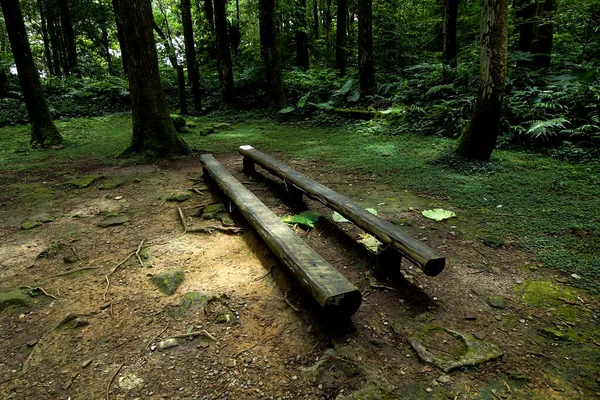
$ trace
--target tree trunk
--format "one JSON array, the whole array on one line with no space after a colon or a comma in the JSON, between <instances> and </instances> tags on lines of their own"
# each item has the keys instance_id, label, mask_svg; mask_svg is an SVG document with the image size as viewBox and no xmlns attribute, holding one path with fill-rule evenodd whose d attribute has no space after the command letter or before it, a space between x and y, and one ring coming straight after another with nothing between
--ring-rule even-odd
<instances>
[{"instance_id":1,"label":"tree trunk","mask_svg":"<svg viewBox=\"0 0 600 400\"><path fill-rule=\"evenodd\" d=\"M225 0L214 0L214 7L215 27L217 50L217 57L218 69L221 86L221 101L224 103L230 103L233 99L235 90L232 69L232 64L228 38L227 19L225 5Z\"/></svg>"},{"instance_id":2,"label":"tree trunk","mask_svg":"<svg viewBox=\"0 0 600 400\"><path fill-rule=\"evenodd\" d=\"M118 0L119 16L124 28L123 34L127 52L128 76L132 110L133 126L132 142L126 153L134 152L146 154L150 157L175 155L188 153L187 144L178 136L168 110L160 80L156 48L152 31L153 18L150 0Z\"/></svg>"},{"instance_id":3,"label":"tree trunk","mask_svg":"<svg viewBox=\"0 0 600 400\"><path fill-rule=\"evenodd\" d=\"M319 19L318 4L318 0L314 0L313 5L313 29L315 38L316 40L319 36L319 26L320 24Z\"/></svg>"},{"instance_id":4,"label":"tree trunk","mask_svg":"<svg viewBox=\"0 0 600 400\"><path fill-rule=\"evenodd\" d=\"M489 160L496 143L499 134L506 75L507 62L508 14L508 0L484 0L482 10L481 41L480 76L477 97L472 117L469 125L458 141L458 145L456 149L456 154L464 158L485 161Z\"/></svg>"},{"instance_id":5,"label":"tree trunk","mask_svg":"<svg viewBox=\"0 0 600 400\"><path fill-rule=\"evenodd\" d=\"M156 23L153 19L152 22L152 27L161 40L165 48L170 62L172 66L176 71L177 75L180 113L184 114L188 114L187 102L185 84L185 78L183 66L179 65L174 48L173 47L170 39ZM167 22L167 29L170 35L170 30ZM165 22L167 21L165 14Z\"/></svg>"},{"instance_id":6,"label":"tree trunk","mask_svg":"<svg viewBox=\"0 0 600 400\"><path fill-rule=\"evenodd\" d=\"M458 10L459 0L444 0L443 36L443 63L455 69L457 65L457 28Z\"/></svg>"},{"instance_id":7,"label":"tree trunk","mask_svg":"<svg viewBox=\"0 0 600 400\"><path fill-rule=\"evenodd\" d=\"M109 74L112 74L112 60L110 52L110 44L109 42L107 29L103 26L101 29L101 36L102 44L105 56L107 63Z\"/></svg>"},{"instance_id":8,"label":"tree trunk","mask_svg":"<svg viewBox=\"0 0 600 400\"><path fill-rule=\"evenodd\" d=\"M207 21L210 32L214 32L215 30L214 18L213 13L213 7L212 0L204 0L204 9L206 21Z\"/></svg>"},{"instance_id":9,"label":"tree trunk","mask_svg":"<svg viewBox=\"0 0 600 400\"><path fill-rule=\"evenodd\" d=\"M37 2L39 10L41 22L41 32L44 48L44 54L47 66L48 66L48 71L50 75L56 75L54 70L54 66L52 62L52 58L51 53L49 36L48 35L47 24L43 5L42 0L38 0Z\"/></svg>"},{"instance_id":10,"label":"tree trunk","mask_svg":"<svg viewBox=\"0 0 600 400\"><path fill-rule=\"evenodd\" d=\"M519 34L519 38L517 42L517 50L524 53L527 53L531 51L531 46L533 38L534 26L535 19L537 18L538 0L518 0L515 5L516 9L516 29ZM523 67L524 66L531 66L531 60L522 59L517 61L517 66Z\"/></svg>"},{"instance_id":11,"label":"tree trunk","mask_svg":"<svg viewBox=\"0 0 600 400\"><path fill-rule=\"evenodd\" d=\"M373 55L372 44L372 0L358 0L358 47L359 69L360 91L362 97L376 94L376 83L375 79Z\"/></svg>"},{"instance_id":12,"label":"tree trunk","mask_svg":"<svg viewBox=\"0 0 600 400\"><path fill-rule=\"evenodd\" d=\"M188 81L192 87L192 92L194 100L194 109L199 112L202 111L198 67L196 59L196 55L192 21L191 10L191 4L190 0L181 0L181 5L182 19L184 38L186 58L188 74Z\"/></svg>"},{"instance_id":13,"label":"tree trunk","mask_svg":"<svg viewBox=\"0 0 600 400\"><path fill-rule=\"evenodd\" d=\"M65 58L70 72L77 66L77 57L75 41L75 36L72 23L70 16L68 0L59 0L60 16L60 22L62 30L62 35L64 44Z\"/></svg>"},{"instance_id":14,"label":"tree trunk","mask_svg":"<svg viewBox=\"0 0 600 400\"><path fill-rule=\"evenodd\" d=\"M551 61L551 55L553 40L553 16L555 8L554 0L545 0L543 3L543 8L541 7L542 12L538 14L538 23L535 30L535 34L531 44L531 52L534 53L533 62L533 66L537 68L549 68Z\"/></svg>"},{"instance_id":15,"label":"tree trunk","mask_svg":"<svg viewBox=\"0 0 600 400\"><path fill-rule=\"evenodd\" d=\"M266 75L266 93L269 103L270 108L281 109L285 104L285 96L283 88L282 76L279 56L278 51L278 30L276 16L276 0L259 0L259 28L261 48L261 56L265 65Z\"/></svg>"},{"instance_id":16,"label":"tree trunk","mask_svg":"<svg viewBox=\"0 0 600 400\"><path fill-rule=\"evenodd\" d=\"M330 36L331 30L332 17L331 12L332 0L326 0L326 7L324 27L325 29L325 37L326 51L325 64L327 68L330 62L331 54L331 45L330 41L331 35Z\"/></svg>"},{"instance_id":17,"label":"tree trunk","mask_svg":"<svg viewBox=\"0 0 600 400\"><path fill-rule=\"evenodd\" d=\"M124 35L125 28L119 16L120 15L119 0L112 0L113 11L114 11L118 40L120 45L121 57L124 72L127 77L128 73L128 69L127 60L128 60L127 47L125 42Z\"/></svg>"},{"instance_id":18,"label":"tree trunk","mask_svg":"<svg viewBox=\"0 0 600 400\"><path fill-rule=\"evenodd\" d=\"M18 72L18 76L32 128L30 143L35 146L46 147L62 143L62 138L55 126L50 114L46 100L39 78L39 74L33 58L19 2L18 0L0 0L7 32L10 41L14 59Z\"/></svg>"},{"instance_id":19,"label":"tree trunk","mask_svg":"<svg viewBox=\"0 0 600 400\"><path fill-rule=\"evenodd\" d=\"M309 70L308 32L307 34L306 11L306 0L299 0L296 9L297 28L295 33L296 45L296 62L299 67L304 70Z\"/></svg>"},{"instance_id":20,"label":"tree trunk","mask_svg":"<svg viewBox=\"0 0 600 400\"><path fill-rule=\"evenodd\" d=\"M57 9L57 3L53 0L41 0L42 6L46 19L50 45L54 75L60 77L62 77L60 47L60 37L58 17L56 13Z\"/></svg>"},{"instance_id":21,"label":"tree trunk","mask_svg":"<svg viewBox=\"0 0 600 400\"><path fill-rule=\"evenodd\" d=\"M344 76L346 72L347 61L346 42L346 31L348 8L348 4L347 0L337 0L337 19L336 42L336 69L338 69L341 76Z\"/></svg>"}]
</instances>

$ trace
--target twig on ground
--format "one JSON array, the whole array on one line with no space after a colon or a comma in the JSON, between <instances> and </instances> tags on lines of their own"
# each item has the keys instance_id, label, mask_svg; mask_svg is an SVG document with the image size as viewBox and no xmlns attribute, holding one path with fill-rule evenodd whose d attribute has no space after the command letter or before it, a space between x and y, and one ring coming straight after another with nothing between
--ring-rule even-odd
<instances>
[{"instance_id":1,"label":"twig on ground","mask_svg":"<svg viewBox=\"0 0 600 400\"><path fill-rule=\"evenodd\" d=\"M174 195L174 192L172 193L163 200L159 206L160 207L162 207L164 205L168 198L169 198Z\"/></svg>"},{"instance_id":2,"label":"twig on ground","mask_svg":"<svg viewBox=\"0 0 600 400\"><path fill-rule=\"evenodd\" d=\"M56 300L57 298L57 297L53 295L46 292L42 287L38 287L22 286L21 289L26 289L32 293L36 291L41 291L45 296L50 297Z\"/></svg>"},{"instance_id":3,"label":"twig on ground","mask_svg":"<svg viewBox=\"0 0 600 400\"><path fill-rule=\"evenodd\" d=\"M552 357L547 355L543 353L527 351L527 354L532 355L539 357L545 358L552 359Z\"/></svg>"},{"instance_id":4,"label":"twig on ground","mask_svg":"<svg viewBox=\"0 0 600 400\"><path fill-rule=\"evenodd\" d=\"M257 342L251 346L243 349L243 350L237 352L233 357L234 358L236 358L245 352L250 350L254 348L259 345L260 342Z\"/></svg>"},{"instance_id":5,"label":"twig on ground","mask_svg":"<svg viewBox=\"0 0 600 400\"><path fill-rule=\"evenodd\" d=\"M112 376L107 385L106 392L106 400L109 400L110 398L109 393L110 395L110 387L115 378L120 371L124 365L124 363L121 363L119 367Z\"/></svg>"},{"instance_id":6,"label":"twig on ground","mask_svg":"<svg viewBox=\"0 0 600 400\"><path fill-rule=\"evenodd\" d=\"M369 284L371 288L388 290L392 291L396 291L396 289L392 287L388 286L378 283L370 281Z\"/></svg>"},{"instance_id":7,"label":"twig on ground","mask_svg":"<svg viewBox=\"0 0 600 400\"><path fill-rule=\"evenodd\" d=\"M572 300L566 299L567 298L558 297L558 300L560 300L564 302L565 303L572 305L578 305L578 303Z\"/></svg>"},{"instance_id":8,"label":"twig on ground","mask_svg":"<svg viewBox=\"0 0 600 400\"><path fill-rule=\"evenodd\" d=\"M219 231L224 233L237 234L245 232L244 228L234 227L228 227L212 226L194 228L190 228L186 230L186 233L202 233L211 234L215 231Z\"/></svg>"},{"instance_id":9,"label":"twig on ground","mask_svg":"<svg viewBox=\"0 0 600 400\"><path fill-rule=\"evenodd\" d=\"M283 298L283 299L289 307L293 309L294 311L299 312L300 312L300 309L294 305L289 301L287 297L287 292L286 294Z\"/></svg>"},{"instance_id":10,"label":"twig on ground","mask_svg":"<svg viewBox=\"0 0 600 400\"><path fill-rule=\"evenodd\" d=\"M185 222L185 217L180 207L177 207L178 213L182 224L184 229L184 233L187 233L188 231L188 227L186 221Z\"/></svg>"},{"instance_id":11,"label":"twig on ground","mask_svg":"<svg viewBox=\"0 0 600 400\"><path fill-rule=\"evenodd\" d=\"M81 258L76 251L74 247L75 246L71 246L71 249L75 257L80 260Z\"/></svg>"},{"instance_id":12,"label":"twig on ground","mask_svg":"<svg viewBox=\"0 0 600 400\"><path fill-rule=\"evenodd\" d=\"M106 283L107 283L104 294L103 295L103 300L106 301L106 295L108 291L110 284L109 277L122 265L127 261L134 255L136 254L135 250L134 252L130 253L127 257L113 268L105 277Z\"/></svg>"},{"instance_id":13,"label":"twig on ground","mask_svg":"<svg viewBox=\"0 0 600 400\"><path fill-rule=\"evenodd\" d=\"M140 253L140 252L145 241L145 239L143 239L140 243L135 253L142 267L144 267L144 264L141 258Z\"/></svg>"},{"instance_id":14,"label":"twig on ground","mask_svg":"<svg viewBox=\"0 0 600 400\"><path fill-rule=\"evenodd\" d=\"M190 190L197 194L203 196L205 196L205 194L200 191L200 190L196 188L193 188Z\"/></svg>"},{"instance_id":15,"label":"twig on ground","mask_svg":"<svg viewBox=\"0 0 600 400\"><path fill-rule=\"evenodd\" d=\"M484 257L484 263L486 266L489 265L489 259L485 254L475 247L473 246L471 246L471 248Z\"/></svg>"},{"instance_id":16,"label":"twig on ground","mask_svg":"<svg viewBox=\"0 0 600 400\"><path fill-rule=\"evenodd\" d=\"M273 269L273 266L272 266L267 273L259 277L254 279L254 282L257 282L265 278L272 273Z\"/></svg>"},{"instance_id":17,"label":"twig on ground","mask_svg":"<svg viewBox=\"0 0 600 400\"><path fill-rule=\"evenodd\" d=\"M177 339L195 337L200 336L204 336L213 341L218 341L216 338L205 330L200 330L202 331L197 331L184 334L175 335L168 338L166 339Z\"/></svg>"},{"instance_id":18,"label":"twig on ground","mask_svg":"<svg viewBox=\"0 0 600 400\"><path fill-rule=\"evenodd\" d=\"M512 393L511 387L509 385L503 378L502 381L507 388L509 393Z\"/></svg>"},{"instance_id":19,"label":"twig on ground","mask_svg":"<svg viewBox=\"0 0 600 400\"><path fill-rule=\"evenodd\" d=\"M165 327L155 336L149 341L143 350L143 351L147 350L150 346L152 342L153 342L164 333L167 329L169 325L169 321L168 321Z\"/></svg>"}]
</instances>

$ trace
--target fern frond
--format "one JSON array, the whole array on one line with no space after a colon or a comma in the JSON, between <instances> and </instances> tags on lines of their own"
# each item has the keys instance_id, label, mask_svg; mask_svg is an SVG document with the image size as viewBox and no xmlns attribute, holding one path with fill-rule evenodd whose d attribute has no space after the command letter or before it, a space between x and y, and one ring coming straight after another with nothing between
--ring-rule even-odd
<instances>
[{"instance_id":1,"label":"fern frond","mask_svg":"<svg viewBox=\"0 0 600 400\"><path fill-rule=\"evenodd\" d=\"M539 120L530 121L532 124L527 131L527 134L531 135L537 139L557 135L553 128L560 128L565 129L564 123L571 123L565 118L561 117L543 121Z\"/></svg>"}]
</instances>

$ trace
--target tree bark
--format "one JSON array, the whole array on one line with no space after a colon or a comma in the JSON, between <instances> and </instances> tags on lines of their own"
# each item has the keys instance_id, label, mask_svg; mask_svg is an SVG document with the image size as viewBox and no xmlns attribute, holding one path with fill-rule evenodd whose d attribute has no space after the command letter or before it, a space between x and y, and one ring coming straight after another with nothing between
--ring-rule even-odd
<instances>
[{"instance_id":1,"label":"tree bark","mask_svg":"<svg viewBox=\"0 0 600 400\"><path fill-rule=\"evenodd\" d=\"M455 151L462 158L489 161L499 135L501 115L505 84L507 63L508 15L508 0L484 0L482 10L481 41L480 76L477 97L472 117L468 127L458 141L458 145Z\"/></svg>"},{"instance_id":2,"label":"tree bark","mask_svg":"<svg viewBox=\"0 0 600 400\"><path fill-rule=\"evenodd\" d=\"M331 52L331 42L330 44L331 34L330 36L331 30L332 16L331 12L332 0L326 0L325 21L324 20L325 36L325 43L326 47L325 64L327 68L330 64Z\"/></svg>"},{"instance_id":3,"label":"tree bark","mask_svg":"<svg viewBox=\"0 0 600 400\"><path fill-rule=\"evenodd\" d=\"M261 56L265 65L266 73L266 93L269 103L269 108L282 108L285 104L285 99L280 62L278 51L278 30L276 17L276 0L259 0L259 28L261 48Z\"/></svg>"},{"instance_id":4,"label":"tree bark","mask_svg":"<svg viewBox=\"0 0 600 400\"><path fill-rule=\"evenodd\" d=\"M101 32L101 36L102 44L106 61L107 61L107 63L109 74L112 74L112 58L110 52L110 44L109 42L107 29L103 26L102 25Z\"/></svg>"},{"instance_id":5,"label":"tree bark","mask_svg":"<svg viewBox=\"0 0 600 400\"><path fill-rule=\"evenodd\" d=\"M50 114L46 100L39 78L39 74L33 58L19 2L18 0L0 0L8 37L11 44L14 59L18 72L18 76L32 128L30 143L35 146L46 147L62 143L62 138L55 126Z\"/></svg>"},{"instance_id":6,"label":"tree bark","mask_svg":"<svg viewBox=\"0 0 600 400\"><path fill-rule=\"evenodd\" d=\"M50 40L48 35L47 24L43 5L42 0L38 0L37 2L39 10L41 22L41 32L44 48L44 54L47 66L48 66L48 71L50 75L56 75L54 70L54 66L52 60L50 45Z\"/></svg>"},{"instance_id":7,"label":"tree bark","mask_svg":"<svg viewBox=\"0 0 600 400\"><path fill-rule=\"evenodd\" d=\"M306 15L306 0L299 0L296 6L296 18L298 27L295 32L296 48L296 62L299 67L304 70L309 70L309 60L308 39Z\"/></svg>"},{"instance_id":8,"label":"tree bark","mask_svg":"<svg viewBox=\"0 0 600 400\"><path fill-rule=\"evenodd\" d=\"M319 19L318 0L314 0L313 3L313 28L315 39L319 37L319 26L320 24Z\"/></svg>"},{"instance_id":9,"label":"tree bark","mask_svg":"<svg viewBox=\"0 0 600 400\"><path fill-rule=\"evenodd\" d=\"M128 60L127 48L124 37L125 28L119 16L120 16L119 0L112 0L113 11L114 11L118 39L120 46L122 65L126 77L128 75L128 71L127 58Z\"/></svg>"},{"instance_id":10,"label":"tree bark","mask_svg":"<svg viewBox=\"0 0 600 400\"><path fill-rule=\"evenodd\" d=\"M444 0L443 36L443 63L452 68L456 68L457 64L457 28L458 10L459 0Z\"/></svg>"},{"instance_id":11,"label":"tree bark","mask_svg":"<svg viewBox=\"0 0 600 400\"><path fill-rule=\"evenodd\" d=\"M215 30L214 18L213 11L213 7L212 0L204 0L204 9L206 21L207 21L210 32L214 32Z\"/></svg>"},{"instance_id":12,"label":"tree bark","mask_svg":"<svg viewBox=\"0 0 600 400\"><path fill-rule=\"evenodd\" d=\"M153 18L150 0L118 0L119 16L124 28L123 34L127 52L128 76L132 110L133 126L132 142L125 153L143 153L149 157L178 155L188 153L187 144L178 136L168 110L160 80L157 54L152 30Z\"/></svg>"},{"instance_id":13,"label":"tree bark","mask_svg":"<svg viewBox=\"0 0 600 400\"><path fill-rule=\"evenodd\" d=\"M225 5L225 0L214 0L214 10L215 28L217 51L217 61L221 87L221 103L228 103L233 100L235 90L232 69L232 64L228 36L227 19Z\"/></svg>"},{"instance_id":14,"label":"tree bark","mask_svg":"<svg viewBox=\"0 0 600 400\"><path fill-rule=\"evenodd\" d=\"M61 64L60 43L59 18L57 14L58 5L55 0L41 0L42 9L46 19L50 45L54 75L58 77L62 76Z\"/></svg>"},{"instance_id":15,"label":"tree bark","mask_svg":"<svg viewBox=\"0 0 600 400\"><path fill-rule=\"evenodd\" d=\"M188 81L192 87L192 92L194 100L194 109L199 112L202 111L198 67L197 63L191 12L191 4L190 0L181 0L181 6L183 30L188 76Z\"/></svg>"},{"instance_id":16,"label":"tree bark","mask_svg":"<svg viewBox=\"0 0 600 400\"><path fill-rule=\"evenodd\" d=\"M336 69L338 69L341 76L346 74L347 59L346 42L346 31L348 8L348 4L347 0L337 0L337 17L336 40Z\"/></svg>"},{"instance_id":17,"label":"tree bark","mask_svg":"<svg viewBox=\"0 0 600 400\"><path fill-rule=\"evenodd\" d=\"M66 62L68 66L68 70L71 71L76 68L77 62L77 56L75 40L75 36L72 23L70 16L68 0L59 0L60 18L65 55Z\"/></svg>"},{"instance_id":18,"label":"tree bark","mask_svg":"<svg viewBox=\"0 0 600 400\"><path fill-rule=\"evenodd\" d=\"M376 85L374 69L372 42L372 0L358 0L358 47L359 69L360 91L362 97L376 94Z\"/></svg>"}]
</instances>

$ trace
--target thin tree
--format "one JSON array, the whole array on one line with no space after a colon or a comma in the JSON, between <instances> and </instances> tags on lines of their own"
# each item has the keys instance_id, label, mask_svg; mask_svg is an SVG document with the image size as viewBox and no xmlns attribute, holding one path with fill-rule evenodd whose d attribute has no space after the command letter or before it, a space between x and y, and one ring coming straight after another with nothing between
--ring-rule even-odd
<instances>
[{"instance_id":1,"label":"thin tree","mask_svg":"<svg viewBox=\"0 0 600 400\"><path fill-rule=\"evenodd\" d=\"M33 58L19 2L18 0L0 0L6 28L18 74L20 85L32 127L30 144L37 147L47 147L62 144L62 138L55 126L50 114L46 100L39 78L39 74Z\"/></svg>"},{"instance_id":2,"label":"thin tree","mask_svg":"<svg viewBox=\"0 0 600 400\"><path fill-rule=\"evenodd\" d=\"M298 0L295 9L297 24L297 28L295 32L296 50L296 63L302 70L309 70L309 61L308 38L306 15L306 0Z\"/></svg>"},{"instance_id":3,"label":"thin tree","mask_svg":"<svg viewBox=\"0 0 600 400\"><path fill-rule=\"evenodd\" d=\"M125 153L143 153L151 157L160 156L168 156L188 153L188 148L186 144L177 133L166 104L164 93L160 80L157 54L152 30L153 18L150 0L118 0L119 18L121 22L120 26L124 27L123 36L125 42L120 44L127 49L128 76L132 111L133 127L132 141Z\"/></svg>"},{"instance_id":4,"label":"thin tree","mask_svg":"<svg viewBox=\"0 0 600 400\"><path fill-rule=\"evenodd\" d=\"M261 48L261 56L265 65L266 75L266 94L271 108L282 108L285 104L285 94L284 94L282 77L280 61L278 51L278 30L276 16L276 0L259 0L259 28Z\"/></svg>"},{"instance_id":5,"label":"thin tree","mask_svg":"<svg viewBox=\"0 0 600 400\"><path fill-rule=\"evenodd\" d=\"M181 9L186 59L188 74L188 81L192 88L192 92L194 100L194 109L199 112L202 111L201 100L201 93L200 89L198 67L197 63L191 11L191 4L190 0L181 0Z\"/></svg>"},{"instance_id":6,"label":"thin tree","mask_svg":"<svg viewBox=\"0 0 600 400\"><path fill-rule=\"evenodd\" d=\"M235 92L231 57L229 44L227 20L225 4L225 0L214 0L214 16L217 51L217 61L221 87L221 102L228 103L232 101Z\"/></svg>"},{"instance_id":7,"label":"thin tree","mask_svg":"<svg viewBox=\"0 0 600 400\"><path fill-rule=\"evenodd\" d=\"M376 83L375 79L373 55L372 34L372 0L358 0L358 56L360 88L361 97L363 97L376 94Z\"/></svg>"},{"instance_id":8,"label":"thin tree","mask_svg":"<svg viewBox=\"0 0 600 400\"><path fill-rule=\"evenodd\" d=\"M555 4L554 0L543 0L539 6L538 19L534 37L531 44L531 52L534 54L533 59L533 66L537 68L546 68L550 67L551 61L551 54L553 42L553 33L554 31L553 16L555 8Z\"/></svg>"},{"instance_id":9,"label":"thin tree","mask_svg":"<svg viewBox=\"0 0 600 400\"><path fill-rule=\"evenodd\" d=\"M444 0L443 34L443 63L454 69L457 65L457 28L458 10L459 0Z\"/></svg>"},{"instance_id":10,"label":"thin tree","mask_svg":"<svg viewBox=\"0 0 600 400\"><path fill-rule=\"evenodd\" d=\"M169 35L167 36L162 29L158 26L154 20L152 23L153 28L159 37L167 53L167 56L172 66L175 70L177 75L179 99L180 113L184 114L188 114L187 101L185 85L185 80L184 67L178 62L174 47L171 40L171 36L166 15L163 11L165 22Z\"/></svg>"},{"instance_id":11,"label":"thin tree","mask_svg":"<svg viewBox=\"0 0 600 400\"><path fill-rule=\"evenodd\" d=\"M344 76L346 72L347 61L346 40L346 30L348 10L348 4L347 0L337 0L337 17L336 40L336 69L338 69L341 76Z\"/></svg>"},{"instance_id":12,"label":"thin tree","mask_svg":"<svg viewBox=\"0 0 600 400\"><path fill-rule=\"evenodd\" d=\"M481 31L481 38L480 74L477 97L472 117L467 128L458 141L458 145L455 151L461 158L488 161L496 144L500 129L500 124L505 85L507 64L508 14L508 0L483 0Z\"/></svg>"}]
</instances>

